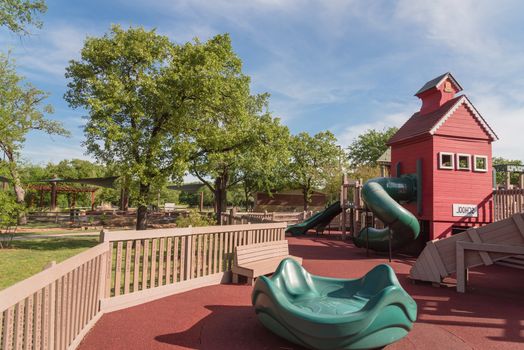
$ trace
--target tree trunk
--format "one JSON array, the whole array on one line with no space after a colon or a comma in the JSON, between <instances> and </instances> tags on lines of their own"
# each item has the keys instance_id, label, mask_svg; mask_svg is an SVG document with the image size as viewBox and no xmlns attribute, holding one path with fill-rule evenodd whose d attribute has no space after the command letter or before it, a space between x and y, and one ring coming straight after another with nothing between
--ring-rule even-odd
<instances>
[{"instance_id":1,"label":"tree trunk","mask_svg":"<svg viewBox=\"0 0 524 350\"><path fill-rule=\"evenodd\" d=\"M9 168L11 176L13 180L13 185L16 197L16 201L18 204L25 205L25 191L21 184L20 176L18 172L16 162L14 158L14 152L6 152L9 162ZM25 212L22 212L18 218L18 224L23 225L27 224L27 217Z\"/></svg>"},{"instance_id":2,"label":"tree trunk","mask_svg":"<svg viewBox=\"0 0 524 350\"><path fill-rule=\"evenodd\" d=\"M216 220L217 224L221 224L221 213L227 211L227 186L228 178L227 174L223 174L215 179L215 187L214 198L216 210Z\"/></svg>"},{"instance_id":3,"label":"tree trunk","mask_svg":"<svg viewBox=\"0 0 524 350\"><path fill-rule=\"evenodd\" d=\"M309 197L309 189L307 187L303 187L303 209L304 211L308 211Z\"/></svg>"},{"instance_id":4,"label":"tree trunk","mask_svg":"<svg viewBox=\"0 0 524 350\"><path fill-rule=\"evenodd\" d=\"M139 190L140 203L137 209L136 230L147 230L147 205L145 204L149 194L150 186L145 184L140 184L140 192Z\"/></svg>"},{"instance_id":5,"label":"tree trunk","mask_svg":"<svg viewBox=\"0 0 524 350\"><path fill-rule=\"evenodd\" d=\"M247 187L245 186L244 186L245 202L245 207L246 211L249 211L249 192Z\"/></svg>"}]
</instances>

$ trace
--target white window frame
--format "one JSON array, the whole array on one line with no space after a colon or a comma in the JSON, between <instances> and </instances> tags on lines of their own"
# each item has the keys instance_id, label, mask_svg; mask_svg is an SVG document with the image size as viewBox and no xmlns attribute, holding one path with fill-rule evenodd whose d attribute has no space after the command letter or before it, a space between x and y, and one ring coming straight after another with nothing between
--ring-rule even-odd
<instances>
[{"instance_id":1,"label":"white window frame","mask_svg":"<svg viewBox=\"0 0 524 350\"><path fill-rule=\"evenodd\" d=\"M457 170L471 170L471 154L456 153L456 162ZM460 164L460 157L465 157L468 159L468 163L467 167L461 167Z\"/></svg>"},{"instance_id":2,"label":"white window frame","mask_svg":"<svg viewBox=\"0 0 524 350\"><path fill-rule=\"evenodd\" d=\"M479 172L487 172L489 167L488 161L488 157L484 155L474 155L473 158L473 167L474 171ZM485 159L486 168L484 169L477 168L477 159L478 159L481 158Z\"/></svg>"},{"instance_id":3,"label":"white window frame","mask_svg":"<svg viewBox=\"0 0 524 350\"><path fill-rule=\"evenodd\" d=\"M455 166L455 154L450 152L439 152L439 169L452 170L454 170ZM446 155L450 156L451 160L451 166L444 166L443 163L443 156Z\"/></svg>"}]
</instances>

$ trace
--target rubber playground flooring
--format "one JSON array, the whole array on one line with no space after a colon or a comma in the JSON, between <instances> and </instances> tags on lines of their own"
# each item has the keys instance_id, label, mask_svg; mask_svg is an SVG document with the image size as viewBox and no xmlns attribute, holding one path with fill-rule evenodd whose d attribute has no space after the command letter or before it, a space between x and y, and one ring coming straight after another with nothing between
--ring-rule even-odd
<instances>
[{"instance_id":1,"label":"rubber playground flooring","mask_svg":"<svg viewBox=\"0 0 524 350\"><path fill-rule=\"evenodd\" d=\"M79 347L80 350L109 349L274 349L288 350L301 348L278 337L264 328L257 320L250 302L251 286L230 284L207 287L171 296L133 307L104 315L87 335ZM413 329L404 339L385 348L392 350L428 349L524 349L524 271L500 266L483 267L471 270L467 294L458 294L451 278L446 286L434 287L429 284L413 284L407 277L414 259L395 256L391 264L403 286L418 303L418 317ZM352 278L361 276L377 264L387 262L387 256L370 252L369 258L365 250L335 239L336 235L324 236L307 235L303 237L289 238L291 254L304 257L304 265L311 273L333 277Z\"/></svg>"}]
</instances>

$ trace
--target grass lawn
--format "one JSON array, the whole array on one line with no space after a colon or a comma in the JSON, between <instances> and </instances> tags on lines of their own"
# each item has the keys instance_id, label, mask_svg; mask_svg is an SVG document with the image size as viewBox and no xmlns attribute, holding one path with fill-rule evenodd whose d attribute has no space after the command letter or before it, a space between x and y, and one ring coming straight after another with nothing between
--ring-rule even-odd
<instances>
[{"instance_id":1,"label":"grass lawn","mask_svg":"<svg viewBox=\"0 0 524 350\"><path fill-rule=\"evenodd\" d=\"M19 241L13 241L11 249L0 249L0 290L10 286L41 271L43 267L52 261L60 262L89 248L98 244L98 237L89 238L65 238L35 239Z\"/></svg>"}]
</instances>

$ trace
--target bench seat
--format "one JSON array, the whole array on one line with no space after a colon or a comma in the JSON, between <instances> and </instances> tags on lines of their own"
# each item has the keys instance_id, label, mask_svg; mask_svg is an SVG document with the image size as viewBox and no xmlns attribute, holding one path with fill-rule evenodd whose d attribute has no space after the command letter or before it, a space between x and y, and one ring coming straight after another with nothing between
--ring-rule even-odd
<instances>
[{"instance_id":1,"label":"bench seat","mask_svg":"<svg viewBox=\"0 0 524 350\"><path fill-rule=\"evenodd\" d=\"M234 263L232 267L232 275L233 283L238 283L238 275L246 276L248 284L253 284L256 277L273 273L283 259L290 258L302 265L302 258L290 255L289 254L287 239L282 241L270 242L239 246L235 250Z\"/></svg>"}]
</instances>

